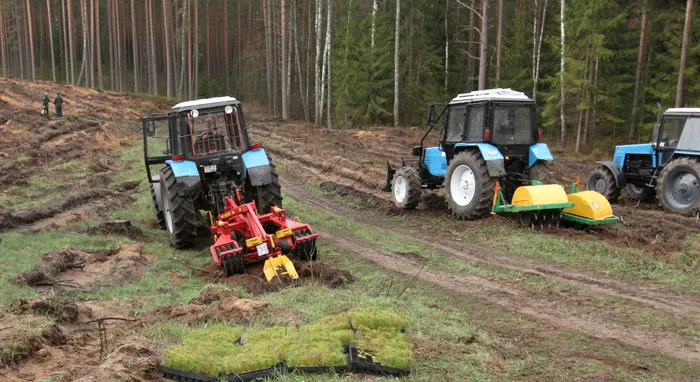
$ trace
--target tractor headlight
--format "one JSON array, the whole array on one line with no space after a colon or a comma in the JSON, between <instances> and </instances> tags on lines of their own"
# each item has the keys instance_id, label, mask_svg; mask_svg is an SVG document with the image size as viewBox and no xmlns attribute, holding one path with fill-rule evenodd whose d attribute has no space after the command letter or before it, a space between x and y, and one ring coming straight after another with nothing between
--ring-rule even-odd
<instances>
[{"instance_id":1,"label":"tractor headlight","mask_svg":"<svg viewBox=\"0 0 700 382\"><path fill-rule=\"evenodd\" d=\"M199 114L198 110L194 109L192 111L191 109L190 115L192 118L196 118L200 115Z\"/></svg>"},{"instance_id":2,"label":"tractor headlight","mask_svg":"<svg viewBox=\"0 0 700 382\"><path fill-rule=\"evenodd\" d=\"M233 107L229 105L227 106L226 106L224 110L226 114L231 114L233 111Z\"/></svg>"}]
</instances>

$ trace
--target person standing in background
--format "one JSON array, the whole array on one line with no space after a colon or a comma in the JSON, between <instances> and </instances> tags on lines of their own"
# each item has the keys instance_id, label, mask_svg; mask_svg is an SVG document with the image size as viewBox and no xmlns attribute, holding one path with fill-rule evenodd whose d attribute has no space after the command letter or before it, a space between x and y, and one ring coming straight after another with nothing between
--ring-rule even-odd
<instances>
[{"instance_id":1,"label":"person standing in background","mask_svg":"<svg viewBox=\"0 0 700 382\"><path fill-rule=\"evenodd\" d=\"M62 110L63 100L60 94L61 93L57 93L56 97L53 102L55 106L56 112L56 114L55 112L57 118L61 118L63 117Z\"/></svg>"}]
</instances>

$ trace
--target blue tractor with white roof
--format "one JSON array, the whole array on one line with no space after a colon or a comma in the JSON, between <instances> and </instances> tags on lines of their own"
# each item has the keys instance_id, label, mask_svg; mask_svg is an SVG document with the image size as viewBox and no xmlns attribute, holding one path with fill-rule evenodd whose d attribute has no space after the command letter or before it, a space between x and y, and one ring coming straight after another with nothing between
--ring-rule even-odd
<instances>
[{"instance_id":1,"label":"blue tractor with white roof","mask_svg":"<svg viewBox=\"0 0 700 382\"><path fill-rule=\"evenodd\" d=\"M153 203L159 225L168 231L170 241L175 248L191 247L197 237L197 228L201 210L209 212L211 221L224 212L227 197L235 197L238 204L254 201L259 213L268 213L275 207L282 208L281 190L275 167L260 144L251 144L247 131L241 103L233 97L217 97L177 103L168 114L149 115L143 122L145 160Z\"/></svg>"},{"instance_id":2,"label":"blue tractor with white roof","mask_svg":"<svg viewBox=\"0 0 700 382\"><path fill-rule=\"evenodd\" d=\"M491 215L494 203L494 191L498 182L506 200L510 202L512 195L518 187L537 181L546 184L553 183L548 163L554 159L546 143L539 142L543 136L536 123L536 103L523 93L509 89L490 89L461 94L456 97L436 116L435 104L429 105L428 118L429 128L419 145L413 147L414 164L402 159L402 168L394 169L388 164L388 176L385 191L391 191L396 206L405 209L413 209L418 205L423 189L446 188L448 208L455 217L462 219L478 219ZM426 138L438 127L440 136L439 145L432 147L425 147Z\"/></svg>"},{"instance_id":3,"label":"blue tractor with white roof","mask_svg":"<svg viewBox=\"0 0 700 382\"><path fill-rule=\"evenodd\" d=\"M616 147L611 161L600 161L598 166L590 172L587 181L587 188L601 193L611 202L617 202L623 188L630 199L641 201L651 201L656 197L663 208L668 211L688 216L696 216L700 210L700 108L671 108L661 115L654 127L651 143L622 145Z\"/></svg>"}]
</instances>

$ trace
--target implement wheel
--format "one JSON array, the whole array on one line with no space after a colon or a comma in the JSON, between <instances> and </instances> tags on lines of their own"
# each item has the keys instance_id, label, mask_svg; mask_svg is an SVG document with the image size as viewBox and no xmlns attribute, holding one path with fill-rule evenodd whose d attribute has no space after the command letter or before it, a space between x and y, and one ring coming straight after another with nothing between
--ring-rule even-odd
<instances>
[{"instance_id":1,"label":"implement wheel","mask_svg":"<svg viewBox=\"0 0 700 382\"><path fill-rule=\"evenodd\" d=\"M282 202L281 187L279 182L279 178L274 165L268 155L268 159L270 163L271 181L269 184L255 187L249 186L251 195L250 198L246 197L248 201L254 200L259 213L262 214L271 212L272 205L281 208L282 208Z\"/></svg>"},{"instance_id":2,"label":"implement wheel","mask_svg":"<svg viewBox=\"0 0 700 382\"><path fill-rule=\"evenodd\" d=\"M226 277L233 276L231 275L241 274L245 273L245 266L243 261L242 256L236 255L229 255L221 259L222 268Z\"/></svg>"},{"instance_id":3,"label":"implement wheel","mask_svg":"<svg viewBox=\"0 0 700 382\"><path fill-rule=\"evenodd\" d=\"M491 208L495 183L495 178L490 178L487 168L486 163L478 152L470 151L464 151L456 154L449 166L446 177L446 186L448 207L454 216L460 219L477 219L489 216Z\"/></svg>"},{"instance_id":4,"label":"implement wheel","mask_svg":"<svg viewBox=\"0 0 700 382\"><path fill-rule=\"evenodd\" d=\"M632 184L627 184L625 191L626 195L631 199L637 201L648 201L653 200L656 195L655 190L652 188L644 186L639 186Z\"/></svg>"},{"instance_id":5,"label":"implement wheel","mask_svg":"<svg viewBox=\"0 0 700 382\"><path fill-rule=\"evenodd\" d=\"M395 173L392 183L392 194L395 206L402 209L415 209L419 202L422 190L420 177L418 173L417 169L409 167L402 167Z\"/></svg>"},{"instance_id":6,"label":"implement wheel","mask_svg":"<svg viewBox=\"0 0 700 382\"><path fill-rule=\"evenodd\" d=\"M175 177L169 165L161 170L160 179L160 187L162 195L163 209L165 224L171 244L176 248L187 248L193 246L196 236L197 214L194 205L194 199L178 191Z\"/></svg>"},{"instance_id":7,"label":"implement wheel","mask_svg":"<svg viewBox=\"0 0 700 382\"><path fill-rule=\"evenodd\" d=\"M665 210L676 213L688 216L696 216L700 208L700 163L695 159L684 157L671 161L661 172L657 185L657 192L660 203Z\"/></svg>"},{"instance_id":8,"label":"implement wheel","mask_svg":"<svg viewBox=\"0 0 700 382\"><path fill-rule=\"evenodd\" d=\"M590 171L586 184L588 190L596 191L604 196L610 203L614 203L618 201L621 193L620 189L617 185L614 177L610 170L602 165Z\"/></svg>"},{"instance_id":9,"label":"implement wheel","mask_svg":"<svg viewBox=\"0 0 700 382\"><path fill-rule=\"evenodd\" d=\"M164 213L162 206L162 193L161 191L160 176L156 175L151 178L155 183L149 183L152 200L152 203L154 207L157 221L158 225L161 229L166 229L166 225Z\"/></svg>"}]
</instances>

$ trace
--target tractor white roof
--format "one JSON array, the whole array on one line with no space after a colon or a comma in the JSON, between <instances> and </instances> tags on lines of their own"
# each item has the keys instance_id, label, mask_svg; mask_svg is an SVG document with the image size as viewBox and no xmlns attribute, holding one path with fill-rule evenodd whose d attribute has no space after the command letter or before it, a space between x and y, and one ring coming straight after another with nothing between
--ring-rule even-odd
<instances>
[{"instance_id":1,"label":"tractor white roof","mask_svg":"<svg viewBox=\"0 0 700 382\"><path fill-rule=\"evenodd\" d=\"M450 104L466 103L481 101L532 101L528 96L521 92L510 89L496 88L498 89L491 89L475 91L460 94L451 101Z\"/></svg>"},{"instance_id":2,"label":"tractor white roof","mask_svg":"<svg viewBox=\"0 0 700 382\"><path fill-rule=\"evenodd\" d=\"M172 111L173 110L177 112L195 109L200 109L223 106L233 104L237 104L240 102L236 98L228 96L224 96L222 97L217 97L202 99L181 102L172 107Z\"/></svg>"},{"instance_id":3,"label":"tractor white roof","mask_svg":"<svg viewBox=\"0 0 700 382\"><path fill-rule=\"evenodd\" d=\"M690 114L700 114L700 108L670 108L663 114L681 114L685 115Z\"/></svg>"}]
</instances>

